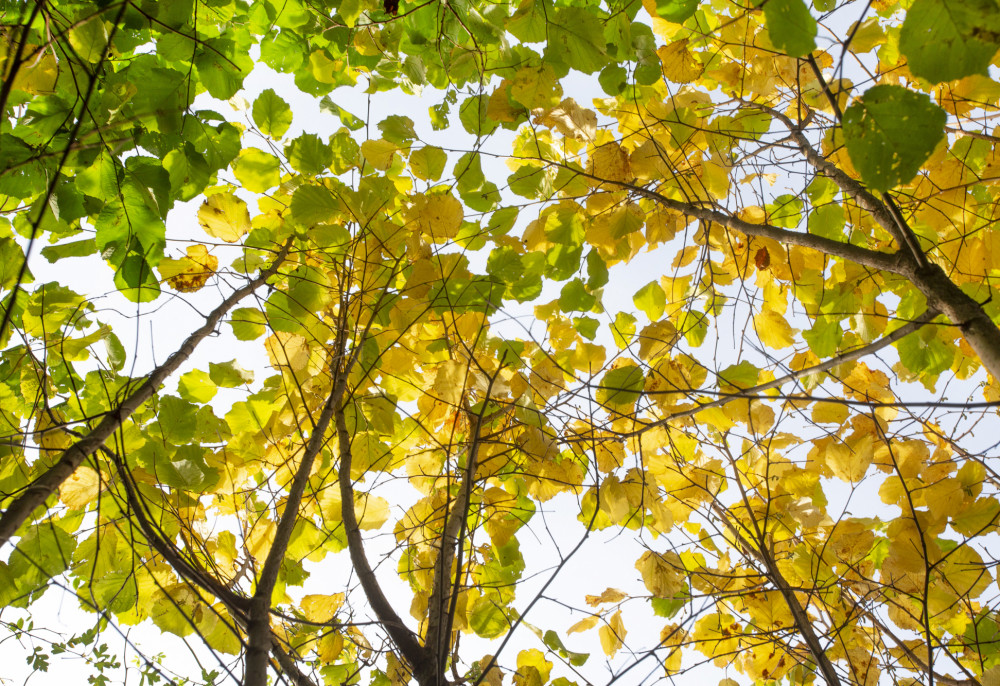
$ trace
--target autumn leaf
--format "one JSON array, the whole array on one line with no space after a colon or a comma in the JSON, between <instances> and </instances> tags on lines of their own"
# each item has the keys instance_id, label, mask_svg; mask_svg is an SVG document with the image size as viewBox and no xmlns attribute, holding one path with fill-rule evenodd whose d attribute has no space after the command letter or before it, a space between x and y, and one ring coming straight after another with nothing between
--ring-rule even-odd
<instances>
[{"instance_id":1,"label":"autumn leaf","mask_svg":"<svg viewBox=\"0 0 1000 686\"><path fill-rule=\"evenodd\" d=\"M186 248L186 257L178 259L163 259L157 266L162 278L166 279L169 285L179 292L195 292L201 289L209 278L214 274L218 266L218 258L210 254L204 245L193 245Z\"/></svg>"},{"instance_id":2,"label":"autumn leaf","mask_svg":"<svg viewBox=\"0 0 1000 686\"><path fill-rule=\"evenodd\" d=\"M226 193L217 193L207 197L198 212L199 222L207 234L229 243L235 243L250 231L250 218L246 203L241 199L232 194Z\"/></svg>"}]
</instances>

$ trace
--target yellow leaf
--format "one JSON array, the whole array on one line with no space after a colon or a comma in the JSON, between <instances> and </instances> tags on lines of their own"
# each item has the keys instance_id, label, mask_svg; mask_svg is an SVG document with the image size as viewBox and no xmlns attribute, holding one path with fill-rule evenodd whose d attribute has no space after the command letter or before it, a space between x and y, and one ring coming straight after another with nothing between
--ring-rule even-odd
<instances>
[{"instance_id":1,"label":"yellow leaf","mask_svg":"<svg viewBox=\"0 0 1000 686\"><path fill-rule=\"evenodd\" d=\"M317 654L321 661L325 663L331 663L340 655L343 650L344 644L344 638L342 634L335 632L331 632L324 635L317 644Z\"/></svg>"},{"instance_id":2,"label":"yellow leaf","mask_svg":"<svg viewBox=\"0 0 1000 686\"><path fill-rule=\"evenodd\" d=\"M295 373L305 370L310 361L311 353L307 343L307 339L299 335L282 332L277 332L265 340L265 347L272 367L277 368L286 366Z\"/></svg>"},{"instance_id":3,"label":"yellow leaf","mask_svg":"<svg viewBox=\"0 0 1000 686\"><path fill-rule=\"evenodd\" d=\"M429 236L438 241L456 238L464 218L464 213L462 205L451 193L437 193L428 195L418 195L413 199L413 203L408 212L408 218L415 223L418 231Z\"/></svg>"},{"instance_id":4,"label":"yellow leaf","mask_svg":"<svg viewBox=\"0 0 1000 686\"><path fill-rule=\"evenodd\" d=\"M270 548L273 541L276 529L276 525L271 520L261 519L255 522L247 537L247 547L250 555L259 561L264 560Z\"/></svg>"},{"instance_id":5,"label":"yellow leaf","mask_svg":"<svg viewBox=\"0 0 1000 686\"><path fill-rule=\"evenodd\" d=\"M601 179L620 182L630 182L633 178L630 166L628 154L616 143L612 142L600 146L592 151L588 166L588 172Z\"/></svg>"},{"instance_id":6,"label":"yellow leaf","mask_svg":"<svg viewBox=\"0 0 1000 686\"><path fill-rule=\"evenodd\" d=\"M367 140L361 144L361 153L369 164L376 169L382 171L386 170L391 166L394 154L399 149L395 144L383 139L376 140Z\"/></svg>"},{"instance_id":7,"label":"yellow leaf","mask_svg":"<svg viewBox=\"0 0 1000 686\"><path fill-rule=\"evenodd\" d=\"M650 363L669 353L679 337L675 326L670 321L664 319L652 323L644 327L639 334L639 358Z\"/></svg>"},{"instance_id":8,"label":"yellow leaf","mask_svg":"<svg viewBox=\"0 0 1000 686\"><path fill-rule=\"evenodd\" d=\"M27 44L25 54L35 54L33 58L20 66L14 79L13 89L37 95L50 93L54 92L58 74L58 65L55 55L47 50L39 50L38 46ZM0 33L0 40L6 42L10 38Z\"/></svg>"},{"instance_id":9,"label":"yellow leaf","mask_svg":"<svg viewBox=\"0 0 1000 686\"><path fill-rule=\"evenodd\" d=\"M535 119L537 123L556 129L560 133L568 137L592 142L596 136L597 124L597 117L594 111L582 108L571 98L565 98L559 106L547 111L543 110L537 113Z\"/></svg>"},{"instance_id":10,"label":"yellow leaf","mask_svg":"<svg viewBox=\"0 0 1000 686\"><path fill-rule=\"evenodd\" d=\"M1000 664L984 671L980 679L981 686L1000 686Z\"/></svg>"},{"instance_id":11,"label":"yellow leaf","mask_svg":"<svg viewBox=\"0 0 1000 686\"><path fill-rule=\"evenodd\" d=\"M59 487L59 500L71 509L82 509L95 500L101 489L99 474L95 470L82 466L74 471Z\"/></svg>"},{"instance_id":12,"label":"yellow leaf","mask_svg":"<svg viewBox=\"0 0 1000 686\"><path fill-rule=\"evenodd\" d=\"M484 686L502 686L503 672L494 664L481 678L480 683ZM487 669L493 659L493 655L485 655L478 663L480 671Z\"/></svg>"},{"instance_id":13,"label":"yellow leaf","mask_svg":"<svg viewBox=\"0 0 1000 686\"><path fill-rule=\"evenodd\" d=\"M510 80L504 79L495 91L490 96L487 107L487 117L492 120L498 122L515 122L524 112L522 108L516 108L511 105L509 97L511 84Z\"/></svg>"},{"instance_id":14,"label":"yellow leaf","mask_svg":"<svg viewBox=\"0 0 1000 686\"><path fill-rule=\"evenodd\" d=\"M688 38L667 43L656 51L662 63L664 76L671 82L679 84L692 83L702 74L703 67L688 49Z\"/></svg>"},{"instance_id":15,"label":"yellow leaf","mask_svg":"<svg viewBox=\"0 0 1000 686\"><path fill-rule=\"evenodd\" d=\"M870 442L866 451L860 445L856 450L844 443L831 443L825 451L825 460L834 475L845 481L855 483L860 482L872 461L873 453Z\"/></svg>"},{"instance_id":16,"label":"yellow leaf","mask_svg":"<svg viewBox=\"0 0 1000 686\"><path fill-rule=\"evenodd\" d=\"M368 495L358 497L355 504L355 510L357 518L359 522L359 528L363 530L373 530L381 528L389 518L389 502L381 497Z\"/></svg>"},{"instance_id":17,"label":"yellow leaf","mask_svg":"<svg viewBox=\"0 0 1000 686\"><path fill-rule=\"evenodd\" d=\"M588 595L584 598L588 605L595 607L599 604L620 602L628 597L625 593L617 589L612 588L608 588L598 596ZM582 620L585 622L589 620Z\"/></svg>"},{"instance_id":18,"label":"yellow leaf","mask_svg":"<svg viewBox=\"0 0 1000 686\"><path fill-rule=\"evenodd\" d=\"M582 632L589 630L596 626L599 620L599 615L592 615L576 623L569 628L566 633L570 634Z\"/></svg>"},{"instance_id":19,"label":"yellow leaf","mask_svg":"<svg viewBox=\"0 0 1000 686\"><path fill-rule=\"evenodd\" d=\"M847 406L843 404L830 402L819 402L814 405L811 415L812 421L818 423L824 423L843 424L846 420L850 411Z\"/></svg>"},{"instance_id":20,"label":"yellow leaf","mask_svg":"<svg viewBox=\"0 0 1000 686\"><path fill-rule=\"evenodd\" d=\"M640 572L646 587L654 596L662 598L672 598L685 587L686 572L680 557L674 551L668 551L662 554L658 554L652 551L646 551L635 564L636 569Z\"/></svg>"},{"instance_id":21,"label":"yellow leaf","mask_svg":"<svg viewBox=\"0 0 1000 686\"><path fill-rule=\"evenodd\" d=\"M547 660L542 652L536 649L528 649L519 652L517 660L518 675L515 676L515 684L529 684L533 686L547 683L552 666L551 662ZM518 676L527 677L519 682Z\"/></svg>"},{"instance_id":22,"label":"yellow leaf","mask_svg":"<svg viewBox=\"0 0 1000 686\"><path fill-rule=\"evenodd\" d=\"M322 623L329 622L344 603L346 597L344 593L335 593L330 595L312 594L304 596L301 602L301 608L307 620L313 622Z\"/></svg>"},{"instance_id":23,"label":"yellow leaf","mask_svg":"<svg viewBox=\"0 0 1000 686\"><path fill-rule=\"evenodd\" d=\"M245 201L229 193L217 193L209 196L198 211L199 222L206 233L225 242L234 243L238 241L249 232L251 226L249 213Z\"/></svg>"},{"instance_id":24,"label":"yellow leaf","mask_svg":"<svg viewBox=\"0 0 1000 686\"><path fill-rule=\"evenodd\" d=\"M468 365L460 360L448 360L438 367L433 386L434 395L437 400L451 406L457 406L466 390L466 381Z\"/></svg>"},{"instance_id":25,"label":"yellow leaf","mask_svg":"<svg viewBox=\"0 0 1000 686\"><path fill-rule=\"evenodd\" d=\"M621 613L619 609L611 618L608 623L601 627L599 631L599 636L602 648L606 655L610 656L614 656L623 645L623 641L627 633L621 618Z\"/></svg>"},{"instance_id":26,"label":"yellow leaf","mask_svg":"<svg viewBox=\"0 0 1000 686\"><path fill-rule=\"evenodd\" d=\"M623 523L628 517L632 510L625 487L613 473L605 479L600 488L600 509L607 513L613 523Z\"/></svg>"},{"instance_id":27,"label":"yellow leaf","mask_svg":"<svg viewBox=\"0 0 1000 686\"><path fill-rule=\"evenodd\" d=\"M179 292L194 292L200 290L218 267L218 258L209 254L207 248L202 244L186 247L187 256L179 259L168 258L161 260L157 267L162 277L167 281L170 286Z\"/></svg>"},{"instance_id":28,"label":"yellow leaf","mask_svg":"<svg viewBox=\"0 0 1000 686\"><path fill-rule=\"evenodd\" d=\"M73 439L69 434L62 430L63 416L56 410L41 412L37 417L34 438L39 445L46 450L64 450L72 444Z\"/></svg>"},{"instance_id":29,"label":"yellow leaf","mask_svg":"<svg viewBox=\"0 0 1000 686\"><path fill-rule=\"evenodd\" d=\"M792 346L794 342L793 335L799 331L792 328L780 314L770 310L765 310L754 316L755 329L762 343L769 348L778 350Z\"/></svg>"}]
</instances>

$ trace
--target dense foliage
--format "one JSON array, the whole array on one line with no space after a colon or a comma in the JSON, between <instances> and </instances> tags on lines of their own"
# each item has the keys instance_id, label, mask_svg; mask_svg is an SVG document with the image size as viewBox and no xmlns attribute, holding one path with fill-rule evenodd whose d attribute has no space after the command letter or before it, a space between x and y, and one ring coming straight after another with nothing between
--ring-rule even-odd
<instances>
[{"instance_id":1,"label":"dense foliage","mask_svg":"<svg viewBox=\"0 0 1000 686\"><path fill-rule=\"evenodd\" d=\"M0 335L0 630L23 646L34 669L80 653L99 683L133 670L145 681L323 684L540 686L708 678L738 683L994 685L1000 677L1000 596L997 581L1000 476L993 463L1000 380L1000 145L993 123L1000 108L1000 7L995 0L706 0L438 0L32 0L0 4L0 287L4 303ZM77 608L81 630L53 638L45 602L55 593ZM393 103L395 114L361 117L335 101L359 91ZM186 637L195 658L157 655L157 632ZM295 104L309 99L338 127L314 126ZM244 90L250 76L268 68L273 87Z\"/></svg>"}]
</instances>

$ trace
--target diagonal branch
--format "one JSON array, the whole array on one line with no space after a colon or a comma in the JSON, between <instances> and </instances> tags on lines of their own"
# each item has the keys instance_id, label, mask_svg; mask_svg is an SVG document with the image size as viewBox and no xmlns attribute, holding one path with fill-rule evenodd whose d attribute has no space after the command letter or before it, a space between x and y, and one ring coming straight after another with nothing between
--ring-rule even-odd
<instances>
[{"instance_id":1,"label":"diagonal branch","mask_svg":"<svg viewBox=\"0 0 1000 686\"><path fill-rule=\"evenodd\" d=\"M245 664L244 686L266 686L268 658L274 648L270 626L270 613L272 596L294 527L298 520L300 504L316 457L326 443L326 432L330 424L335 410L341 402L346 384L344 375L335 375L335 384L312 431L300 464L293 479L282 515L277 525L273 542L265 559L255 592L249 603L247 629L247 648Z\"/></svg>"},{"instance_id":2,"label":"diagonal branch","mask_svg":"<svg viewBox=\"0 0 1000 686\"><path fill-rule=\"evenodd\" d=\"M417 635L407 627L386 598L367 558L354 507L354 493L351 474L352 452L352 442L342 405L335 410L335 421L339 447L338 479L341 497L342 519L348 544L349 555L371 609L398 649L420 686L434 686L433 668Z\"/></svg>"},{"instance_id":3,"label":"diagonal branch","mask_svg":"<svg viewBox=\"0 0 1000 686\"><path fill-rule=\"evenodd\" d=\"M216 578L194 563L185 558L175 544L155 527L150 519L145 502L136 490L135 482L119 454L102 445L100 449L115 465L125 489L125 496L142 533L151 547L158 552L180 577L192 584L201 588L222 601L237 624L249 633L250 625L248 614L252 601L233 592ZM279 667L288 676L296 686L318 686L300 670L294 659L282 647L278 638L266 623L268 634L267 641Z\"/></svg>"},{"instance_id":4,"label":"diagonal branch","mask_svg":"<svg viewBox=\"0 0 1000 686\"><path fill-rule=\"evenodd\" d=\"M425 647L434 666L435 678L440 680L445 671L452 623L462 565L462 548L465 538L469 506L478 466L478 455L482 423L505 411L501 409L488 417L484 417L495 380L499 375L505 359L503 355L497 372L490 378L479 413L473 414L467 404L464 409L468 418L472 441L468 451L466 468L459 485L459 492L446 517L445 527L441 537L440 548L435 565L432 591L428 603L428 620ZM454 584L450 577L452 565L457 558Z\"/></svg>"},{"instance_id":5,"label":"diagonal branch","mask_svg":"<svg viewBox=\"0 0 1000 686\"><path fill-rule=\"evenodd\" d=\"M882 252L812 234L793 231L768 224L757 224L748 222L728 213L708 208L699 204L671 199L652 189L632 183L605 179L591 173L562 164L549 162L549 164L570 169L580 176L608 185L615 186L651 200L681 214L717 224L746 235L773 239L784 244L808 248L836 257L848 260L869 268L903 275L906 264L906 254Z\"/></svg>"},{"instance_id":6,"label":"diagonal branch","mask_svg":"<svg viewBox=\"0 0 1000 686\"><path fill-rule=\"evenodd\" d=\"M841 681L832 662L825 652L813 627L812 622L795 593L783 576L760 531L757 531L757 541L751 542L730 519L727 512L719 503L715 501L713 508L725 526L744 550L763 564L771 582L781 594L789 608L798 631L806 645L811 656L825 679L827 686L841 686ZM756 529L757 519L752 519Z\"/></svg>"},{"instance_id":7,"label":"diagonal branch","mask_svg":"<svg viewBox=\"0 0 1000 686\"><path fill-rule=\"evenodd\" d=\"M259 287L275 274L287 255L291 242L284 246L270 266L262 271L258 276L234 292L209 314L204 325L194 331L164 363L154 369L138 388L115 409L106 414L94 430L65 450L53 466L29 485L23 491L0 516L0 547L8 542L35 509L42 505L79 466L84 460L98 450L122 425L133 413L155 394L160 385L188 359L202 340L214 332L224 316L240 301Z\"/></svg>"},{"instance_id":8,"label":"diagonal branch","mask_svg":"<svg viewBox=\"0 0 1000 686\"><path fill-rule=\"evenodd\" d=\"M713 401L673 413L630 432L621 434L621 438L633 438L647 431L675 420L691 416L706 409L722 406L736 399L756 396L765 391L776 388L802 377L827 371L846 362L853 361L876 352L915 332L938 316L940 312L934 309L928 309L923 315L876 341L843 353L819 364L792 372L768 382L751 387L737 393L728 394Z\"/></svg>"}]
</instances>

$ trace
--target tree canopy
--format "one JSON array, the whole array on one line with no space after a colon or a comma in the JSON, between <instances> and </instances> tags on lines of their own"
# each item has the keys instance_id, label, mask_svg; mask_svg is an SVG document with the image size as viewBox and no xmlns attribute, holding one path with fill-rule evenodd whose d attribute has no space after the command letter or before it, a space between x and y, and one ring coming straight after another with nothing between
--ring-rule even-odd
<instances>
[{"instance_id":1,"label":"tree canopy","mask_svg":"<svg viewBox=\"0 0 1000 686\"><path fill-rule=\"evenodd\" d=\"M994 0L517 0L30 0L0 3L0 432L0 631L41 672L66 657L86 660L91 682L417 686L564 686L722 678L722 685L772 684L987 686L1000 680L1000 484L995 427L1000 399L1000 128L1000 5ZM60 594L82 628L57 634L46 600ZM164 655L153 638L162 632L187 641L189 656ZM393 114L344 106L346 96L392 103ZM302 113L317 104L323 124Z\"/></svg>"}]
</instances>

